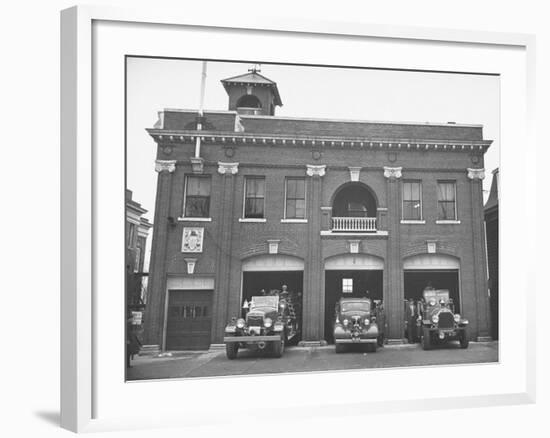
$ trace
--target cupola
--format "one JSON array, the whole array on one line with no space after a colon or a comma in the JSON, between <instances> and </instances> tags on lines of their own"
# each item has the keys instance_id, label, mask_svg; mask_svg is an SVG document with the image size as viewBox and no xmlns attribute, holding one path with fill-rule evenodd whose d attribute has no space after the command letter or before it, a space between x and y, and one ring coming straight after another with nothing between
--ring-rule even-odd
<instances>
[{"instance_id":1,"label":"cupola","mask_svg":"<svg viewBox=\"0 0 550 438\"><path fill-rule=\"evenodd\" d=\"M256 66L245 74L225 79L221 81L228 95L229 99L228 109L237 111L239 114L248 115L258 115L275 116L275 106L282 106L282 102L279 93L276 82L275 82L260 74L260 69Z\"/></svg>"}]
</instances>

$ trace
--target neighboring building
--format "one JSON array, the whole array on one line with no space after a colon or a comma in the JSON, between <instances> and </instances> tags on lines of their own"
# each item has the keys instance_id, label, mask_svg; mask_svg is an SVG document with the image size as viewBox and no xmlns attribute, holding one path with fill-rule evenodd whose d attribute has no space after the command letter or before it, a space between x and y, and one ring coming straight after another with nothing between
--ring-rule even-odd
<instances>
[{"instance_id":1,"label":"neighboring building","mask_svg":"<svg viewBox=\"0 0 550 438\"><path fill-rule=\"evenodd\" d=\"M493 177L489 197L484 208L486 230L487 252L489 281L491 320L491 335L494 339L498 339L499 335L499 284L498 280L499 276L499 262L498 227L499 221L498 217L499 213L499 170L498 168L493 171Z\"/></svg>"},{"instance_id":2,"label":"neighboring building","mask_svg":"<svg viewBox=\"0 0 550 438\"><path fill-rule=\"evenodd\" d=\"M240 314L243 301L263 289L281 288L283 284L302 295L302 343L313 345L331 341L333 308L339 296L367 296L385 301L389 339L398 342L404 337L404 299L410 297L419 298L426 285L449 289L458 308L470 321L470 339L489 339L489 320L482 190L484 154L492 142L483 139L482 125L383 122L277 117L274 109L282 103L276 83L253 70L247 74L221 81L229 97L228 111L206 111L201 119L195 111L165 109L149 133L156 143L158 180L150 279L150 296L144 342L160 349L203 349L222 342L224 328L229 319Z\"/></svg>"},{"instance_id":3,"label":"neighboring building","mask_svg":"<svg viewBox=\"0 0 550 438\"><path fill-rule=\"evenodd\" d=\"M152 225L143 215L148 211L142 207L140 203L132 200L132 190L126 190L126 296L128 311L142 311L145 305L146 297L145 298L148 271L145 267L145 255L147 238Z\"/></svg>"}]
</instances>

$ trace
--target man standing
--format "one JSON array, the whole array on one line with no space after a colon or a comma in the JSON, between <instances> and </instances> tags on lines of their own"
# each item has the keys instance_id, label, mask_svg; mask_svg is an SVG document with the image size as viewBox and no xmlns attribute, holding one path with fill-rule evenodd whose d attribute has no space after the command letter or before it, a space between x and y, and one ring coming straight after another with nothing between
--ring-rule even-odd
<instances>
[{"instance_id":1,"label":"man standing","mask_svg":"<svg viewBox=\"0 0 550 438\"><path fill-rule=\"evenodd\" d=\"M419 318L418 306L415 303L413 298L409 298L406 305L405 313L406 317L407 337L409 344L416 342L417 338L417 321Z\"/></svg>"}]
</instances>

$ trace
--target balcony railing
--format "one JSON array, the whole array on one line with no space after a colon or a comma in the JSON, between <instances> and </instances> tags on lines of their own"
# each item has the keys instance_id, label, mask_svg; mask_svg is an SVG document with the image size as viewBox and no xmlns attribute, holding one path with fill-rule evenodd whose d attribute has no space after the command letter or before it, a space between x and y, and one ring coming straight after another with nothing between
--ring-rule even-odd
<instances>
[{"instance_id":1,"label":"balcony railing","mask_svg":"<svg viewBox=\"0 0 550 438\"><path fill-rule=\"evenodd\" d=\"M331 217L332 225L331 229L335 232L377 232L376 224L377 220L376 217Z\"/></svg>"}]
</instances>

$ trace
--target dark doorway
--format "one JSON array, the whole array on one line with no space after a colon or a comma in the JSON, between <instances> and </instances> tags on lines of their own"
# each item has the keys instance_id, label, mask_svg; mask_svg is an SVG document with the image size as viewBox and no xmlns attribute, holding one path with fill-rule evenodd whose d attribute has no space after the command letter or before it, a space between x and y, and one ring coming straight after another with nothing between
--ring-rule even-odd
<instances>
[{"instance_id":1,"label":"dark doorway","mask_svg":"<svg viewBox=\"0 0 550 438\"><path fill-rule=\"evenodd\" d=\"M343 297L367 297L376 300L382 300L383 296L383 270L362 270L358 271L350 270L330 270L325 272L325 340L330 343L333 343L333 334L334 314L335 306L338 300Z\"/></svg>"},{"instance_id":2,"label":"dark doorway","mask_svg":"<svg viewBox=\"0 0 550 438\"><path fill-rule=\"evenodd\" d=\"M281 290L282 285L287 285L289 291L301 295L303 287L303 271L264 271L260 272L243 272L243 293L242 300L250 300L251 297L255 295L260 295L260 292L263 288L267 292L273 289Z\"/></svg>"},{"instance_id":3,"label":"dark doorway","mask_svg":"<svg viewBox=\"0 0 550 438\"><path fill-rule=\"evenodd\" d=\"M436 289L448 289L451 297L455 303L455 312L460 312L459 285L459 275L458 270L410 270L404 272L404 290L405 300L412 298L416 301L422 298L422 292L429 284Z\"/></svg>"},{"instance_id":4,"label":"dark doorway","mask_svg":"<svg viewBox=\"0 0 550 438\"><path fill-rule=\"evenodd\" d=\"M166 343L166 350L206 350L210 347L212 312L212 291L196 290L169 290L169 296L167 322Z\"/></svg>"},{"instance_id":5,"label":"dark doorway","mask_svg":"<svg viewBox=\"0 0 550 438\"><path fill-rule=\"evenodd\" d=\"M303 271L262 271L260 272L243 272L243 286L242 305L245 300L250 301L251 297L257 295L261 294L262 288L267 294L271 290L275 289L280 291L283 285L287 286L292 298L292 302L298 323L300 329L302 325L302 309L303 275ZM296 342L300 340L300 336L297 337Z\"/></svg>"}]
</instances>

